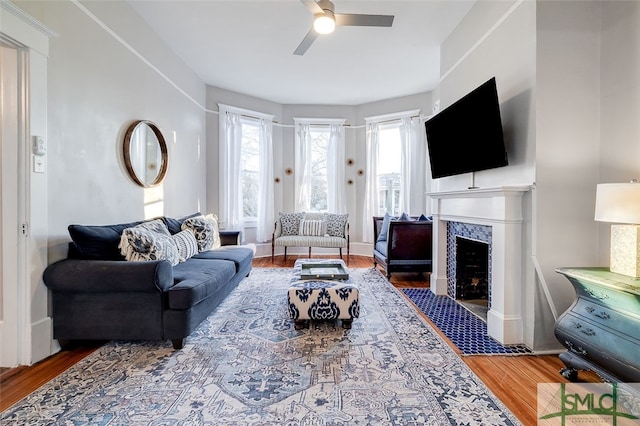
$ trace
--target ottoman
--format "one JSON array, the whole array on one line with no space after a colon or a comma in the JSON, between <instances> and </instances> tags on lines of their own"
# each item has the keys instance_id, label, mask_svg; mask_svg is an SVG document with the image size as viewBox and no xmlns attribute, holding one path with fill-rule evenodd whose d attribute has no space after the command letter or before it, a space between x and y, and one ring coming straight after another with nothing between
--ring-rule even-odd
<instances>
[{"instance_id":1,"label":"ottoman","mask_svg":"<svg viewBox=\"0 0 640 426\"><path fill-rule=\"evenodd\" d=\"M315 278L311 279L300 279L302 264L317 263L319 267L324 263L335 263L340 262L346 271L346 267L342 261L335 261L298 259L294 266L294 273L288 291L288 309L290 318L294 320L296 329L306 326L310 320L341 320L344 328L351 328L352 320L359 317L359 290L350 277L344 280Z\"/></svg>"}]
</instances>

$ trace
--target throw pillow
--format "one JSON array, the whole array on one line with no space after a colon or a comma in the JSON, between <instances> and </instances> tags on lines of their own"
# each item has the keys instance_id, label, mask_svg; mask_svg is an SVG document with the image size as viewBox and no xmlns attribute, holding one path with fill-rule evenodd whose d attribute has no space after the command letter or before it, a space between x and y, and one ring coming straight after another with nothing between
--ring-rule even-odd
<instances>
[{"instance_id":1,"label":"throw pillow","mask_svg":"<svg viewBox=\"0 0 640 426\"><path fill-rule=\"evenodd\" d=\"M342 214L324 213L324 220L326 223L326 233L330 236L345 237L345 227L347 223L348 218L348 214Z\"/></svg>"},{"instance_id":2,"label":"throw pillow","mask_svg":"<svg viewBox=\"0 0 640 426\"><path fill-rule=\"evenodd\" d=\"M216 215L210 214L205 216L199 216L186 219L181 226L182 230L191 230L195 236L198 244L198 251L201 252L221 247L218 224L218 219Z\"/></svg>"},{"instance_id":3,"label":"throw pillow","mask_svg":"<svg viewBox=\"0 0 640 426\"><path fill-rule=\"evenodd\" d=\"M123 256L128 261L140 261L167 260L174 266L179 263L179 255L178 250L165 225L161 220L155 220L150 222L146 222L131 228L124 229L122 233L119 247Z\"/></svg>"},{"instance_id":4,"label":"throw pillow","mask_svg":"<svg viewBox=\"0 0 640 426\"><path fill-rule=\"evenodd\" d=\"M405 212L404 211L398 219L400 221L412 221L413 219Z\"/></svg>"},{"instance_id":5,"label":"throw pillow","mask_svg":"<svg viewBox=\"0 0 640 426\"><path fill-rule=\"evenodd\" d=\"M387 213L385 213L379 234L377 239L376 242L386 241L388 236L389 225L390 221L396 219L392 217Z\"/></svg>"},{"instance_id":6,"label":"throw pillow","mask_svg":"<svg viewBox=\"0 0 640 426\"><path fill-rule=\"evenodd\" d=\"M294 235L298 235L300 227L300 223L304 217L306 213L303 212L299 213L279 213L279 218L281 226L281 235L286 236Z\"/></svg>"},{"instance_id":7,"label":"throw pillow","mask_svg":"<svg viewBox=\"0 0 640 426\"><path fill-rule=\"evenodd\" d=\"M324 221L320 220L308 220L302 219L301 221L299 235L304 236L322 236L326 233L324 229L325 227Z\"/></svg>"},{"instance_id":8,"label":"throw pillow","mask_svg":"<svg viewBox=\"0 0 640 426\"><path fill-rule=\"evenodd\" d=\"M187 229L188 230L181 231L171 236L178 250L179 256L179 261L183 262L195 255L198 254L198 243L195 236L191 230Z\"/></svg>"},{"instance_id":9,"label":"throw pillow","mask_svg":"<svg viewBox=\"0 0 640 426\"><path fill-rule=\"evenodd\" d=\"M423 214L422 213L418 219L418 221L431 221L432 219L431 217L427 217Z\"/></svg>"},{"instance_id":10,"label":"throw pillow","mask_svg":"<svg viewBox=\"0 0 640 426\"><path fill-rule=\"evenodd\" d=\"M202 216L203 213L197 212L189 215L178 218L172 218L164 216L162 218L166 225L169 231L172 235L176 234L181 231L182 224L186 219L198 216Z\"/></svg>"}]
</instances>

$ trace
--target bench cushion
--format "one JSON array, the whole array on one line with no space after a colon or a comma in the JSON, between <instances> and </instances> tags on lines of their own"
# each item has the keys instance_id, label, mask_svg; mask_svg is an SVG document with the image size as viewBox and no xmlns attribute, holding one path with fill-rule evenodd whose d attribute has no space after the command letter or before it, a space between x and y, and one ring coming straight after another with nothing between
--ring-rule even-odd
<instances>
[{"instance_id":1,"label":"bench cushion","mask_svg":"<svg viewBox=\"0 0 640 426\"><path fill-rule=\"evenodd\" d=\"M346 238L340 237L322 236L324 237L316 236L294 236L285 236L277 237L274 241L275 246L302 247L339 248L347 247L347 242Z\"/></svg>"}]
</instances>

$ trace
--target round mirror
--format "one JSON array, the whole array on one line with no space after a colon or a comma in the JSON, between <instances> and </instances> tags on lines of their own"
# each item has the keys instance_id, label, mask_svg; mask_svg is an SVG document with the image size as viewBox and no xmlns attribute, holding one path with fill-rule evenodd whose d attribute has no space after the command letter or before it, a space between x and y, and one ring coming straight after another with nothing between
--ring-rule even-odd
<instances>
[{"instance_id":1,"label":"round mirror","mask_svg":"<svg viewBox=\"0 0 640 426\"><path fill-rule=\"evenodd\" d=\"M152 187L158 185L165 177L167 170L168 162L167 147L163 136L159 129L153 122L145 120L138 120L131 124L125 133L124 144L124 159L127 170L134 182L143 187Z\"/></svg>"}]
</instances>

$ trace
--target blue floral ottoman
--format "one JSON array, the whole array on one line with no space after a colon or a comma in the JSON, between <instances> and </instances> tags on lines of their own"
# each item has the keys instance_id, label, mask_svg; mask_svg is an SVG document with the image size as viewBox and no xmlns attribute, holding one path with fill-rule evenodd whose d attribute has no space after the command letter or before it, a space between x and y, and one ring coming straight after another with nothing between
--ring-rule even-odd
<instances>
[{"instance_id":1,"label":"blue floral ottoman","mask_svg":"<svg viewBox=\"0 0 640 426\"><path fill-rule=\"evenodd\" d=\"M291 319L295 320L296 329L306 326L310 320L341 320L344 328L351 328L352 320L359 317L359 290L349 277L345 280L325 279L300 279L302 265L311 262L321 264L328 261L320 260L298 259L294 266L294 274L288 292L288 310ZM331 260L332 264L338 261ZM342 264L346 271L346 266Z\"/></svg>"}]
</instances>

